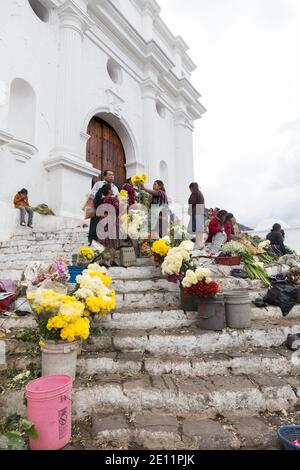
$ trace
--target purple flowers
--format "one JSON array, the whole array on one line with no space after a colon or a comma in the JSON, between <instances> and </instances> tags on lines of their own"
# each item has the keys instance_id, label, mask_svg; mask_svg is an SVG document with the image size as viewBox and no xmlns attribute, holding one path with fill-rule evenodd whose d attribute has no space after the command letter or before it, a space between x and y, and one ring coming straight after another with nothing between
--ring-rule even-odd
<instances>
[{"instance_id":1,"label":"purple flowers","mask_svg":"<svg viewBox=\"0 0 300 470\"><path fill-rule=\"evenodd\" d=\"M175 285L178 281L181 282L184 278L185 277L184 274L180 274L178 275L168 275L167 278L168 282L175 283Z\"/></svg>"}]
</instances>

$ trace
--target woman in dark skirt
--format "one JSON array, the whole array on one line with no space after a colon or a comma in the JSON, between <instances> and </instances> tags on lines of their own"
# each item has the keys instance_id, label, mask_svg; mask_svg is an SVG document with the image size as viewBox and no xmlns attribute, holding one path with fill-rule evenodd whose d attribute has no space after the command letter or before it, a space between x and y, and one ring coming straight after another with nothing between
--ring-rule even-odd
<instances>
[{"instance_id":1,"label":"woman in dark skirt","mask_svg":"<svg viewBox=\"0 0 300 470\"><path fill-rule=\"evenodd\" d=\"M193 182L189 186L191 193L188 203L189 205L189 209L190 221L188 227L188 233L195 234L196 240L195 249L202 249L204 244L204 207L205 203L203 194L202 194L197 183Z\"/></svg>"},{"instance_id":2,"label":"woman in dark skirt","mask_svg":"<svg viewBox=\"0 0 300 470\"><path fill-rule=\"evenodd\" d=\"M109 205L114 208L113 217L116 217L112 222L116 224L113 236L111 237L106 237L104 234L108 232L109 226L108 220L106 226L104 226L104 229L103 237L99 237L97 233L97 227L100 221L105 219L109 217L109 213L104 211L104 215L100 216L96 216L92 218L90 223L89 238L90 244L94 239L100 243L107 248L107 251L110 252L111 263L112 267L117 265L115 261L116 257L116 250L120 249L119 230L119 199L113 195L112 188L110 184L105 184L97 193L94 199L94 207L97 212L98 207L102 205Z\"/></svg>"},{"instance_id":3,"label":"woman in dark skirt","mask_svg":"<svg viewBox=\"0 0 300 470\"><path fill-rule=\"evenodd\" d=\"M156 180L153 185L153 190L145 188L144 189L147 193L151 195L152 216L153 220L151 220L151 231L158 233L160 238L166 235L163 225L164 221L167 228L168 221L164 217L163 212L159 211L159 208L168 208L168 196L167 196L163 181L159 180Z\"/></svg>"}]
</instances>

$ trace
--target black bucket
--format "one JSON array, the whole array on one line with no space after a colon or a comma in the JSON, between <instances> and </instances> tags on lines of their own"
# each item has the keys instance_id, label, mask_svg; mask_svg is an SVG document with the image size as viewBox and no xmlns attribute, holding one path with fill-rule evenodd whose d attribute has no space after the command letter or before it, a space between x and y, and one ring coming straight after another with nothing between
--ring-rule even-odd
<instances>
[{"instance_id":1,"label":"black bucket","mask_svg":"<svg viewBox=\"0 0 300 470\"><path fill-rule=\"evenodd\" d=\"M181 301L181 306L182 310L187 311L197 311L197 306L199 302L198 299L198 297L190 294L185 293L183 288L182 285L180 289Z\"/></svg>"},{"instance_id":2,"label":"black bucket","mask_svg":"<svg viewBox=\"0 0 300 470\"><path fill-rule=\"evenodd\" d=\"M201 299L198 305L199 321L199 325L200 329L216 331L221 331L226 327L225 318L225 311L224 296L217 296L216 298L208 299Z\"/></svg>"}]
</instances>

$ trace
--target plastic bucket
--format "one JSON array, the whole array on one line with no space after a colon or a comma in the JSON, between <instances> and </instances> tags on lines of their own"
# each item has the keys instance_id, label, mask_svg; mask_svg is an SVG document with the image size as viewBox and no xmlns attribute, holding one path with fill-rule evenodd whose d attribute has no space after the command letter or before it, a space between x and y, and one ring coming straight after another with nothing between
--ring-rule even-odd
<instances>
[{"instance_id":1,"label":"plastic bucket","mask_svg":"<svg viewBox=\"0 0 300 470\"><path fill-rule=\"evenodd\" d=\"M187 311L196 311L197 309L198 302L198 298L195 296L188 294L185 293L183 288L181 286L180 290L181 300L181 306L182 310Z\"/></svg>"},{"instance_id":2,"label":"plastic bucket","mask_svg":"<svg viewBox=\"0 0 300 470\"><path fill-rule=\"evenodd\" d=\"M225 311L224 300L223 296L219 296L212 299L201 299L198 306L199 320L199 328L206 330L220 331L225 328Z\"/></svg>"},{"instance_id":3,"label":"plastic bucket","mask_svg":"<svg viewBox=\"0 0 300 470\"><path fill-rule=\"evenodd\" d=\"M76 284L76 278L77 276L82 274L83 270L87 268L80 266L76 266L70 265L69 267L68 265L68 270L70 277L69 281L67 281L71 284Z\"/></svg>"},{"instance_id":4,"label":"plastic bucket","mask_svg":"<svg viewBox=\"0 0 300 470\"><path fill-rule=\"evenodd\" d=\"M77 341L70 343L47 340L42 348L42 376L55 375L66 375L70 376L75 380L76 371L77 355L79 347L79 342Z\"/></svg>"},{"instance_id":5,"label":"plastic bucket","mask_svg":"<svg viewBox=\"0 0 300 470\"><path fill-rule=\"evenodd\" d=\"M280 427L277 432L278 437L280 441L284 447L285 450L300 450L300 446L294 444L293 442L297 440L300 440L300 425L286 425Z\"/></svg>"},{"instance_id":6,"label":"plastic bucket","mask_svg":"<svg viewBox=\"0 0 300 470\"><path fill-rule=\"evenodd\" d=\"M225 302L226 322L228 327L234 329L243 329L251 327L251 306L249 294L248 292L234 291L225 294Z\"/></svg>"},{"instance_id":7,"label":"plastic bucket","mask_svg":"<svg viewBox=\"0 0 300 470\"><path fill-rule=\"evenodd\" d=\"M70 442L71 436L71 406L72 378L65 375L54 375L42 377L29 382L26 386L27 412L27 417L36 427L39 436L37 440L30 439L29 442L31 450L58 450L64 447Z\"/></svg>"}]
</instances>

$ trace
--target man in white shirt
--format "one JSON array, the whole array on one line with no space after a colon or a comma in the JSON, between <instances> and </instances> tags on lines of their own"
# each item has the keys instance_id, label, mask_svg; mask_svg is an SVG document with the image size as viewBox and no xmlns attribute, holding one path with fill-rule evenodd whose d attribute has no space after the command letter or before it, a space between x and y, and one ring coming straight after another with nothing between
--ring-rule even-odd
<instances>
[{"instance_id":1,"label":"man in white shirt","mask_svg":"<svg viewBox=\"0 0 300 470\"><path fill-rule=\"evenodd\" d=\"M94 185L90 194L90 198L94 199L98 191L106 184L110 184L112 188L113 193L114 197L119 195L119 191L117 187L114 183L114 175L113 171L109 170L105 170L103 174L103 176L104 180L100 181L99 181Z\"/></svg>"}]
</instances>

